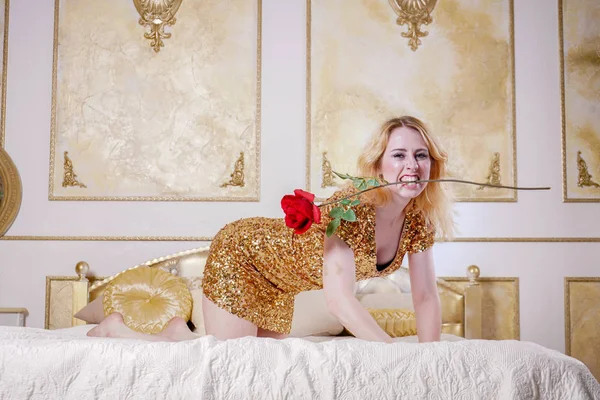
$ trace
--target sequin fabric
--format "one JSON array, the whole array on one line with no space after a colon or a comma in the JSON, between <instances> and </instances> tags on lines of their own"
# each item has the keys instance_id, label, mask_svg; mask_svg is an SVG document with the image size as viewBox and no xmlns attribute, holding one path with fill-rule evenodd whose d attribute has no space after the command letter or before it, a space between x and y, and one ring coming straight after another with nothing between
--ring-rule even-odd
<instances>
[{"instance_id":1,"label":"sequin fabric","mask_svg":"<svg viewBox=\"0 0 600 400\"><path fill-rule=\"evenodd\" d=\"M298 292L322 289L323 256L325 231L330 220L329 211L338 204L321 206L322 219L320 224L314 224L305 234L297 235L286 226L283 218L270 218L258 217L241 219L224 226L213 239L204 272L203 285L204 294L218 306L239 317L250 321L261 328L285 334L290 333L294 307L294 297ZM433 232L427 230L422 216L413 209L407 211L402 235L394 261L383 271L377 271L376 264L375 224L375 207L362 201L354 208L357 218L356 222L343 221L335 233L354 251L357 281L391 274L400 267L405 254L422 251L433 245L434 238ZM355 192L354 187L336 191L325 203L344 197Z\"/></svg>"}]
</instances>

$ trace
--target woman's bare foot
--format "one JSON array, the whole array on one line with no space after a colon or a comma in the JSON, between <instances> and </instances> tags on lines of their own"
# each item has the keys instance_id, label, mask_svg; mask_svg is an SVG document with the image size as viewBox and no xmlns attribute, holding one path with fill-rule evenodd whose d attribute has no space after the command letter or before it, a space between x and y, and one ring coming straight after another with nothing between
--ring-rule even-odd
<instances>
[{"instance_id":1,"label":"woman's bare foot","mask_svg":"<svg viewBox=\"0 0 600 400\"><path fill-rule=\"evenodd\" d=\"M129 328L124 323L122 315L118 313L112 313L105 318L99 325L92 329L87 333L87 336L100 337L113 337L115 338L122 337L121 333L128 333L127 331Z\"/></svg>"},{"instance_id":2,"label":"woman's bare foot","mask_svg":"<svg viewBox=\"0 0 600 400\"><path fill-rule=\"evenodd\" d=\"M170 339L174 341L178 341L193 340L198 338L200 336L195 334L189 329L185 320L179 317L174 317L161 332L156 335L162 336Z\"/></svg>"},{"instance_id":3,"label":"woman's bare foot","mask_svg":"<svg viewBox=\"0 0 600 400\"><path fill-rule=\"evenodd\" d=\"M142 333L135 331L125 325L122 315L118 313L113 313L108 316L96 327L90 330L86 336L95 337L120 338L129 339L133 339L151 341L175 341L169 337Z\"/></svg>"}]
</instances>

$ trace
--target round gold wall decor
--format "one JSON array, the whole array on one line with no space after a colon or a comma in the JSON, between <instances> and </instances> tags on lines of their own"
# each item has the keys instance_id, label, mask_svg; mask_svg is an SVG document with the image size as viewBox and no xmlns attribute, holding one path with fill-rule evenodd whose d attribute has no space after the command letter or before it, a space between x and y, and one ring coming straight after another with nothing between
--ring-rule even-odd
<instances>
[{"instance_id":1,"label":"round gold wall decor","mask_svg":"<svg viewBox=\"0 0 600 400\"><path fill-rule=\"evenodd\" d=\"M22 186L20 176L16 167L12 160L4 149L0 148L0 236L3 236L8 230L15 220L20 208L22 197Z\"/></svg>"}]
</instances>

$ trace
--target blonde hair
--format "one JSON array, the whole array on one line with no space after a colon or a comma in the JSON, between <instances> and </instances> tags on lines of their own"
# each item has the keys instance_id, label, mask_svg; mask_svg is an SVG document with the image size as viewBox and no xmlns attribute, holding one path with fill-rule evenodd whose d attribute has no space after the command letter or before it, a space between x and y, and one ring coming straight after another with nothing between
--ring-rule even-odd
<instances>
[{"instance_id":1,"label":"blonde hair","mask_svg":"<svg viewBox=\"0 0 600 400\"><path fill-rule=\"evenodd\" d=\"M430 179L438 179L447 177L447 166L448 158L447 154L422 121L409 115L390 119L383 123L380 128L371 138L358 159L358 172L360 176L380 179L381 161L389 140L392 131L398 128L405 127L410 128L420 133L427 146L431 159ZM455 228L452 207L453 199L451 193L439 183L428 183L422 193L408 204L421 212L430 228L435 230L437 235L442 238L449 238L453 236ZM391 199L391 191L386 187L365 193L373 204L380 206L387 204Z\"/></svg>"}]
</instances>

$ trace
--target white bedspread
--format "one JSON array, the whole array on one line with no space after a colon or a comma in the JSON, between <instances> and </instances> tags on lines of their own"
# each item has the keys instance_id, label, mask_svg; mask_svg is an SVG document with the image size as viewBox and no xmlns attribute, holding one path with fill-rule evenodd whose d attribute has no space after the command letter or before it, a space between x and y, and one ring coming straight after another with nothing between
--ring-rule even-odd
<instances>
[{"instance_id":1,"label":"white bedspread","mask_svg":"<svg viewBox=\"0 0 600 400\"><path fill-rule=\"evenodd\" d=\"M513 341L475 341L468 340L423 344L407 343L383 344L363 341L353 338L315 343L301 339L281 340L249 338L220 342L211 337L180 343L146 342L128 340L91 338L71 333L30 328L1 327L0 332L0 399L111 399L425 399L600 399L600 386L582 362L532 343Z\"/></svg>"}]
</instances>

